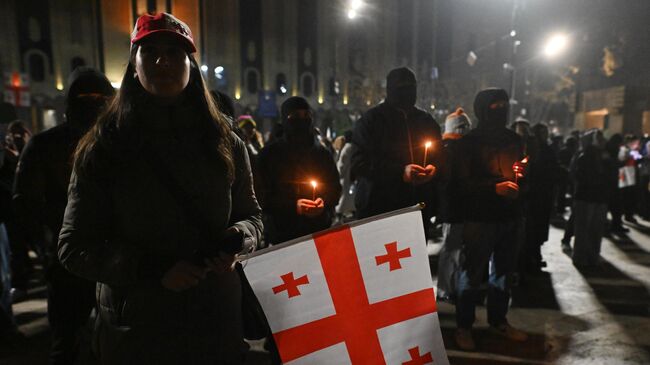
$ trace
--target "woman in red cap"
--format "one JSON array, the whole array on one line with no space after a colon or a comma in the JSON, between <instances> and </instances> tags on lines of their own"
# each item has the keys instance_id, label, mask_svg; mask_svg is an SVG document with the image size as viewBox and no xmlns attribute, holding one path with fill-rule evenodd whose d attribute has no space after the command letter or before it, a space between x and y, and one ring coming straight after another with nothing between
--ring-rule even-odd
<instances>
[{"instance_id":1,"label":"woman in red cap","mask_svg":"<svg viewBox=\"0 0 650 365\"><path fill-rule=\"evenodd\" d=\"M97 349L102 364L236 364L242 361L241 285L239 276L233 269L236 255L249 252L255 247L261 232L260 209L253 192L250 166L244 143L232 133L229 125L212 100L192 53L196 51L190 30L183 22L168 14L140 16L133 33L130 59L117 97L106 113L82 140L76 152L65 217L59 239L59 256L63 265L74 274L97 282L98 320L96 329Z\"/></svg>"}]
</instances>

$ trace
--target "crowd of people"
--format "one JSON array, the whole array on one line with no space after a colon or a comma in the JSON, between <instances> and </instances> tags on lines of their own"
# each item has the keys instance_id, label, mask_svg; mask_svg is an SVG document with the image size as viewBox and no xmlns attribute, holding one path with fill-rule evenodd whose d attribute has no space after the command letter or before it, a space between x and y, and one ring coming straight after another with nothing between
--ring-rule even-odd
<instances>
[{"instance_id":1,"label":"crowd of people","mask_svg":"<svg viewBox=\"0 0 650 365\"><path fill-rule=\"evenodd\" d=\"M602 235L626 233L622 220L635 224L635 215L650 218L650 140L614 134L607 140L601 130L574 131L568 138L550 136L548 126L519 118L509 125L509 96L503 89L485 89L476 94L472 120L462 106L448 116L441 127L428 112L416 107L417 79L409 68L398 68L387 73L385 101L369 109L355 124L354 129L330 142L313 124L313 110L306 99L294 95L281 104L281 119L268 141L263 138L252 115L236 115L231 98L220 92L209 92L193 54L196 50L190 29L176 17L164 13L139 17L133 34L129 60L117 95L103 73L81 66L71 75L66 96L66 122L33 136L19 120L9 125L0 167L2 213L0 231L0 331L2 338L19 336L11 312L11 302L25 294L34 271L30 251L46 266L49 323L52 329L51 364L72 364L79 353L80 333L95 309L93 350L102 364L238 364L243 356L242 278L236 267L237 257L256 249L280 243L359 218L369 217L424 202L423 220L428 238L442 230L442 248L439 254L437 298L456 304L456 344L465 351L476 348L472 334L476 308L485 296L490 331L513 341L525 341L528 335L507 322L511 286L524 284L546 266L540 247L548 240L550 222L567 218L562 247L580 270L598 269ZM269 348L279 362L271 340Z\"/></svg>"}]
</instances>

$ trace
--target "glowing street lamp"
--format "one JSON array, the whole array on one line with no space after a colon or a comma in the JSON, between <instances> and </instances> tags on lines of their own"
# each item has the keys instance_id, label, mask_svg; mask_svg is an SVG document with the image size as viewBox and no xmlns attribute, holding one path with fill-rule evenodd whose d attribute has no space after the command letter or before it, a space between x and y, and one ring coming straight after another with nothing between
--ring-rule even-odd
<instances>
[{"instance_id":1,"label":"glowing street lamp","mask_svg":"<svg viewBox=\"0 0 650 365\"><path fill-rule=\"evenodd\" d=\"M565 51L568 46L569 40L567 36L562 34L556 34L549 38L544 47L543 52L546 57L550 58L554 58L561 54L561 53Z\"/></svg>"},{"instance_id":2,"label":"glowing street lamp","mask_svg":"<svg viewBox=\"0 0 650 365\"><path fill-rule=\"evenodd\" d=\"M347 15L348 19L352 20L356 18L357 18L359 10L363 7L364 4L362 0L351 0L348 7Z\"/></svg>"}]
</instances>

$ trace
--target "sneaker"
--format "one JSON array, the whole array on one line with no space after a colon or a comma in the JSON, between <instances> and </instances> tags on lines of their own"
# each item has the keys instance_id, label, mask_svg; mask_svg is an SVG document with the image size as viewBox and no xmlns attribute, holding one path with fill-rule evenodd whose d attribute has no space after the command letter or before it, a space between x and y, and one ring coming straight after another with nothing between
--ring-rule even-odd
<instances>
[{"instance_id":1,"label":"sneaker","mask_svg":"<svg viewBox=\"0 0 650 365\"><path fill-rule=\"evenodd\" d=\"M466 351L472 351L476 349L476 345L472 336L471 330L467 329L458 328L455 333L455 339L456 343L461 350Z\"/></svg>"},{"instance_id":2,"label":"sneaker","mask_svg":"<svg viewBox=\"0 0 650 365\"><path fill-rule=\"evenodd\" d=\"M528 339L528 335L523 331L517 329L513 327L506 323L498 326L490 326L490 331L494 333L502 336L510 340L518 342L523 342Z\"/></svg>"}]
</instances>

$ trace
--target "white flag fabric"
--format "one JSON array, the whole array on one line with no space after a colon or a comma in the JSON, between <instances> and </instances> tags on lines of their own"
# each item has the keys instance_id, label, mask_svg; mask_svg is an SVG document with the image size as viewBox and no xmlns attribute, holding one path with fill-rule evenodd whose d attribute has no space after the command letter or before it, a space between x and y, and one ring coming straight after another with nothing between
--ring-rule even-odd
<instances>
[{"instance_id":1,"label":"white flag fabric","mask_svg":"<svg viewBox=\"0 0 650 365\"><path fill-rule=\"evenodd\" d=\"M243 262L245 273L266 315L282 360L286 364L449 364L441 335L422 222L421 211L412 208L350 226L343 226L258 252Z\"/></svg>"}]
</instances>

